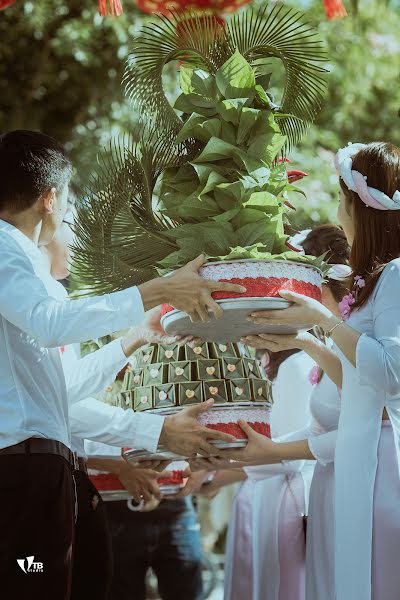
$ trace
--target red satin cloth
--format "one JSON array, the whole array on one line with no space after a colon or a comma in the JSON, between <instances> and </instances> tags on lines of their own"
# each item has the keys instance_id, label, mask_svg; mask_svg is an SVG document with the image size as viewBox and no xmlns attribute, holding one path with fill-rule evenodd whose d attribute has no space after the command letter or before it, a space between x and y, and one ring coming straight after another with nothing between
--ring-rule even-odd
<instances>
[{"instance_id":1,"label":"red satin cloth","mask_svg":"<svg viewBox=\"0 0 400 600\"><path fill-rule=\"evenodd\" d=\"M167 477L163 477L158 479L158 484L163 485L167 485L182 484L184 480L183 475L183 471L179 470L173 470L171 476Z\"/></svg>"},{"instance_id":2,"label":"red satin cloth","mask_svg":"<svg viewBox=\"0 0 400 600\"><path fill-rule=\"evenodd\" d=\"M208 428L233 435L237 439L248 439L245 433L240 427L237 423L232 422L230 423L225 423L207 424ZM270 438L271 437L271 433L269 424L265 423L257 422L249 423L250 427L258 433Z\"/></svg>"},{"instance_id":3,"label":"red satin cloth","mask_svg":"<svg viewBox=\"0 0 400 600\"><path fill-rule=\"evenodd\" d=\"M116 475L112 473L100 473L102 474L93 475L89 476L90 479L95 486L99 491L105 491L125 489L124 486Z\"/></svg>"},{"instance_id":4,"label":"red satin cloth","mask_svg":"<svg viewBox=\"0 0 400 600\"><path fill-rule=\"evenodd\" d=\"M214 299L242 298L251 297L267 297L280 298L280 291L285 290L295 292L320 301L322 297L320 288L313 284L295 279L266 277L260 277L258 278L241 278L223 279L219 280L231 283L238 284L246 287L246 292L242 294L229 292L214 292L212 295ZM165 304L162 307L162 315L163 315L175 309L172 306Z\"/></svg>"}]
</instances>

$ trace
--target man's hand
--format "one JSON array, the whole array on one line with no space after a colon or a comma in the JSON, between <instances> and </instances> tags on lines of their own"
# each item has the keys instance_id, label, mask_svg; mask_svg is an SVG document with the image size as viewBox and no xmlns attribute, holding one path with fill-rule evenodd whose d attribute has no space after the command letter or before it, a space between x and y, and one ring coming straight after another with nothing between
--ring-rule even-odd
<instances>
[{"instance_id":1,"label":"man's hand","mask_svg":"<svg viewBox=\"0 0 400 600\"><path fill-rule=\"evenodd\" d=\"M175 272L171 276L158 278L140 285L139 289L145 309L148 310L163 303L167 303L188 314L192 321L210 321L210 312L217 318L221 317L223 311L211 295L214 291L225 291L237 293L243 293L247 290L242 286L225 282L217 282L204 279L198 275L198 271L205 261L204 255L200 256Z\"/></svg>"},{"instance_id":2,"label":"man's hand","mask_svg":"<svg viewBox=\"0 0 400 600\"><path fill-rule=\"evenodd\" d=\"M201 321L206 322L210 321L210 313L213 313L215 318L221 317L223 312L221 308L211 296L212 292L219 291L225 291L239 293L244 293L247 289L242 286L225 282L217 282L204 279L198 275L198 270L205 262L205 256L201 255L183 267L174 272L169 278L171 284L168 302L177 309L187 313L190 317L192 321Z\"/></svg>"},{"instance_id":3,"label":"man's hand","mask_svg":"<svg viewBox=\"0 0 400 600\"><path fill-rule=\"evenodd\" d=\"M155 471L142 469L133 469L124 461L125 465L120 465L118 472L118 476L121 482L129 493L131 494L134 500L138 503L143 499L146 503L153 499L153 497L159 500L161 499L161 495L158 484L159 473Z\"/></svg>"},{"instance_id":4,"label":"man's hand","mask_svg":"<svg viewBox=\"0 0 400 600\"><path fill-rule=\"evenodd\" d=\"M216 440L230 442L235 440L234 436L213 430L201 425L197 420L200 415L213 407L213 400L208 400L207 402L189 407L176 414L167 416L165 419L159 442L165 448L175 453L179 456L186 458L194 455L198 453L204 456L217 455L221 452L207 440Z\"/></svg>"}]
</instances>

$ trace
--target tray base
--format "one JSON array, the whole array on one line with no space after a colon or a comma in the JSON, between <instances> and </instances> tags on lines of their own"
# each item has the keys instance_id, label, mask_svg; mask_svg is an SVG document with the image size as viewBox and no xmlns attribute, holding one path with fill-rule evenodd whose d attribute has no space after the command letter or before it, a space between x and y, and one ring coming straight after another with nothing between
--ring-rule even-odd
<instances>
[{"instance_id":1,"label":"tray base","mask_svg":"<svg viewBox=\"0 0 400 600\"><path fill-rule=\"evenodd\" d=\"M175 310L168 313L162 317L161 322L163 328L170 335L192 335L208 342L238 342L243 337L247 335L263 333L286 334L296 333L301 330L311 329L313 325L279 325L273 324L263 325L255 324L247 320L251 312L262 310L275 310L288 308L292 303L279 298L234 298L236 299L220 300L218 302L224 312L221 318L217 320L213 319L209 323L191 322L189 316L181 311Z\"/></svg>"}]
</instances>

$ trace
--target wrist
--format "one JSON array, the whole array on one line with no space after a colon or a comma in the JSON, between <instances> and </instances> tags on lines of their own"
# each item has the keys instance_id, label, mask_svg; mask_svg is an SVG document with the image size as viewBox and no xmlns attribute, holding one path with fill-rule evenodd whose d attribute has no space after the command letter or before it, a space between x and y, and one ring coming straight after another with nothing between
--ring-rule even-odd
<instances>
[{"instance_id":1,"label":"wrist","mask_svg":"<svg viewBox=\"0 0 400 600\"><path fill-rule=\"evenodd\" d=\"M173 415L167 415L164 420L159 439L159 445L164 446L162 447L167 447L169 436L169 432L171 423L171 419L173 419Z\"/></svg>"},{"instance_id":2,"label":"wrist","mask_svg":"<svg viewBox=\"0 0 400 600\"><path fill-rule=\"evenodd\" d=\"M341 321L342 320L332 313L328 315L324 316L321 320L319 324L320 326L323 330L325 334L333 328L333 327L341 322Z\"/></svg>"},{"instance_id":3,"label":"wrist","mask_svg":"<svg viewBox=\"0 0 400 600\"><path fill-rule=\"evenodd\" d=\"M145 311L160 305L161 304L169 302L171 285L170 277L161 277L149 281L138 286L139 291L141 295Z\"/></svg>"},{"instance_id":4,"label":"wrist","mask_svg":"<svg viewBox=\"0 0 400 600\"><path fill-rule=\"evenodd\" d=\"M131 356L134 352L147 343L143 330L139 327L136 327L121 339L121 346L124 353L127 358Z\"/></svg>"}]
</instances>

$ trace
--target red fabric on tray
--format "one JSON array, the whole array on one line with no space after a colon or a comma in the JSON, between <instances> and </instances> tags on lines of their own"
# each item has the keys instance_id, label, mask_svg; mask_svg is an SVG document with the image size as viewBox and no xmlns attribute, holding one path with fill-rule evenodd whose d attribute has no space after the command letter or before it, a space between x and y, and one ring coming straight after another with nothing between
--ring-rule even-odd
<instances>
[{"instance_id":1,"label":"red fabric on tray","mask_svg":"<svg viewBox=\"0 0 400 600\"><path fill-rule=\"evenodd\" d=\"M223 423L207 424L208 428L226 433L233 435L237 439L248 439L245 433L240 427L237 423L232 422L230 423ZM257 422L249 422L250 427L257 432L270 438L271 436L270 428L269 424L265 423Z\"/></svg>"},{"instance_id":2,"label":"red fabric on tray","mask_svg":"<svg viewBox=\"0 0 400 600\"><path fill-rule=\"evenodd\" d=\"M267 297L280 298L280 291L284 290L296 292L317 300L321 302L321 289L315 285L307 282L286 278L260 277L258 278L243 278L221 279L221 281L242 285L246 288L246 292L242 294L227 292L214 292L212 295L214 299L242 298L251 297ZM165 304L162 307L162 315L174 310L172 306Z\"/></svg>"},{"instance_id":3,"label":"red fabric on tray","mask_svg":"<svg viewBox=\"0 0 400 600\"><path fill-rule=\"evenodd\" d=\"M183 471L179 470L173 470L171 476L167 477L162 477L158 479L158 484L163 485L171 485L182 484L183 482Z\"/></svg>"},{"instance_id":4,"label":"red fabric on tray","mask_svg":"<svg viewBox=\"0 0 400 600\"><path fill-rule=\"evenodd\" d=\"M92 482L99 491L121 490L125 489L125 488L119 479L115 474L109 473L100 473L96 475L90 475L89 477Z\"/></svg>"}]
</instances>

